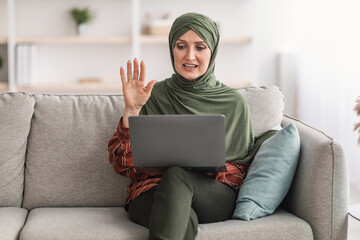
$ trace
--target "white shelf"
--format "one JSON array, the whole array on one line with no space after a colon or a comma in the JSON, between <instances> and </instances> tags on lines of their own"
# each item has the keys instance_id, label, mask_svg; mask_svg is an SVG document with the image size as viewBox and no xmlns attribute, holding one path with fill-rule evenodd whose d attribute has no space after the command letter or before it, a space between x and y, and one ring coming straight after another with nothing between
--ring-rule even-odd
<instances>
[{"instance_id":1,"label":"white shelf","mask_svg":"<svg viewBox=\"0 0 360 240\"><path fill-rule=\"evenodd\" d=\"M7 38L5 37L0 37L0 44L7 44Z\"/></svg>"},{"instance_id":2,"label":"white shelf","mask_svg":"<svg viewBox=\"0 0 360 240\"><path fill-rule=\"evenodd\" d=\"M43 44L131 44L131 37L129 36L82 36L38 36L36 37L19 37L14 41L17 43ZM168 44L168 36L163 36L141 35L140 38L140 43L145 44ZM220 39L220 43L231 43L246 44L251 42L251 36L225 36ZM4 38L0 38L0 44L6 44L8 39Z\"/></svg>"},{"instance_id":3,"label":"white shelf","mask_svg":"<svg viewBox=\"0 0 360 240\"><path fill-rule=\"evenodd\" d=\"M220 37L220 43L237 43L244 44L251 43L252 39L250 36L223 36L225 37Z\"/></svg>"},{"instance_id":4,"label":"white shelf","mask_svg":"<svg viewBox=\"0 0 360 240\"><path fill-rule=\"evenodd\" d=\"M121 83L66 83L64 84L40 84L27 87L25 86L19 86L18 89L20 91L24 91L24 92L36 94L36 93L59 94L122 94L122 88Z\"/></svg>"},{"instance_id":5,"label":"white shelf","mask_svg":"<svg viewBox=\"0 0 360 240\"><path fill-rule=\"evenodd\" d=\"M108 83L75 83L53 84L38 84L30 86L17 86L17 91L21 92L25 92L31 94L94 94L117 95L122 94L122 87L120 82L110 82ZM8 84L4 83L0 83L0 93L4 93L8 92Z\"/></svg>"},{"instance_id":6,"label":"white shelf","mask_svg":"<svg viewBox=\"0 0 360 240\"><path fill-rule=\"evenodd\" d=\"M8 85L8 84L3 82L0 82L0 93L3 93L8 92L8 88L9 90Z\"/></svg>"},{"instance_id":7,"label":"white shelf","mask_svg":"<svg viewBox=\"0 0 360 240\"><path fill-rule=\"evenodd\" d=\"M131 43L131 38L126 36L104 36L106 37L101 36L97 37L98 36L39 36L37 37L19 37L16 39L16 43L22 43L45 44L127 44Z\"/></svg>"}]
</instances>

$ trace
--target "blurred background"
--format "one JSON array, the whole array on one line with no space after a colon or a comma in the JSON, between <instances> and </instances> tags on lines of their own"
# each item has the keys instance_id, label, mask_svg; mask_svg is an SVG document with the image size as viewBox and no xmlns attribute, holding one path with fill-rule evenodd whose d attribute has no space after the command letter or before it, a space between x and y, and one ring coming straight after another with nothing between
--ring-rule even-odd
<instances>
[{"instance_id":1,"label":"blurred background","mask_svg":"<svg viewBox=\"0 0 360 240\"><path fill-rule=\"evenodd\" d=\"M216 21L220 29L221 39L215 72L218 79L230 86L235 87L270 85L279 85L285 96L285 113L296 117L321 130L342 144L348 161L351 195L360 194L360 148L357 144L359 135L353 131L355 123L360 121L354 110L356 100L360 95L360 0L196 0L171 1L167 0L9 0L0 0L0 92L18 91L56 93L99 94L122 94L119 73L120 66L125 66L126 61L135 57L145 61L147 68L147 80L161 80L173 74L167 42L167 34L172 21L178 16L187 12L198 12L207 15ZM80 17L70 12L79 11Z\"/></svg>"}]
</instances>

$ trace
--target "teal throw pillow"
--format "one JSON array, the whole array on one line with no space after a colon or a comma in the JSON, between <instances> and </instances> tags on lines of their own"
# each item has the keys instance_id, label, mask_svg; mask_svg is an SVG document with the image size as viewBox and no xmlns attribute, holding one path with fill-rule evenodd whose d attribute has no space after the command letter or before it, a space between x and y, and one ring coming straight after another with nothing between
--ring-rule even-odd
<instances>
[{"instance_id":1,"label":"teal throw pillow","mask_svg":"<svg viewBox=\"0 0 360 240\"><path fill-rule=\"evenodd\" d=\"M244 220L250 220L265 216L273 213L280 204L286 195L291 185L297 165L300 151L300 139L298 131L295 124L291 123L270 138L264 141L254 158L247 175L240 189L236 203L236 208L232 217Z\"/></svg>"}]
</instances>

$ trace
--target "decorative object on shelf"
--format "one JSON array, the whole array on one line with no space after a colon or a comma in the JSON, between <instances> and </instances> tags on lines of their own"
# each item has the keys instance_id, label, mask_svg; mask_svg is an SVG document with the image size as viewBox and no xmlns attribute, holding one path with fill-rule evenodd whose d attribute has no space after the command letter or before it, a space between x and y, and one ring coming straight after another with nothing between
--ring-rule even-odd
<instances>
[{"instance_id":1,"label":"decorative object on shelf","mask_svg":"<svg viewBox=\"0 0 360 240\"><path fill-rule=\"evenodd\" d=\"M360 118L360 97L358 97L357 101L356 99L357 104L355 105L354 110ZM359 135L358 143L360 146L360 123L359 121L356 125L355 123L354 131L358 131Z\"/></svg>"},{"instance_id":2,"label":"decorative object on shelf","mask_svg":"<svg viewBox=\"0 0 360 240\"><path fill-rule=\"evenodd\" d=\"M35 66L36 62L36 46L31 44L17 44L16 49L16 83L20 86L29 86L33 85L36 78Z\"/></svg>"},{"instance_id":3,"label":"decorative object on shelf","mask_svg":"<svg viewBox=\"0 0 360 240\"><path fill-rule=\"evenodd\" d=\"M80 9L82 8L80 8L75 7L70 10L70 13L72 17L76 24L77 29L77 33L79 36L84 35L84 34L86 31L87 24L94 20L96 16L94 12L87 7Z\"/></svg>"},{"instance_id":4,"label":"decorative object on shelf","mask_svg":"<svg viewBox=\"0 0 360 240\"><path fill-rule=\"evenodd\" d=\"M145 17L145 22L143 27L144 31L145 34L152 35L162 35L166 36L169 34L172 23L173 22L170 16L172 16L168 13L165 13L162 17L161 19L155 19L152 15L148 13Z\"/></svg>"},{"instance_id":5,"label":"decorative object on shelf","mask_svg":"<svg viewBox=\"0 0 360 240\"><path fill-rule=\"evenodd\" d=\"M78 83L83 84L92 84L96 83L97 84L101 84L103 82L102 79L98 78L80 78L78 81Z\"/></svg>"}]
</instances>

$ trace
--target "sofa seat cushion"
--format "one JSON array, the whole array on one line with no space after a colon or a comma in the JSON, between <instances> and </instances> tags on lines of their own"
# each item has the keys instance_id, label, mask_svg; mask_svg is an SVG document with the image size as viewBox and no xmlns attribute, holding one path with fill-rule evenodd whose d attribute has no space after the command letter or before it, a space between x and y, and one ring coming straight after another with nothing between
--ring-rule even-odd
<instances>
[{"instance_id":1,"label":"sofa seat cushion","mask_svg":"<svg viewBox=\"0 0 360 240\"><path fill-rule=\"evenodd\" d=\"M198 234L195 240L218 240L216 239L227 240L233 239L240 240L310 240L314 240L311 226L303 220L281 209L278 209L271 215L261 218L249 221L237 220L230 220L223 222L204 224L200 224Z\"/></svg>"},{"instance_id":2,"label":"sofa seat cushion","mask_svg":"<svg viewBox=\"0 0 360 240\"><path fill-rule=\"evenodd\" d=\"M100 239L105 240L116 239L129 240L146 239L149 231L145 228L130 221L128 215L122 207L110 207L108 208L38 208L30 211L28 219L24 228L21 234L20 240L46 240L50 239L55 240L66 240L70 239L85 240L96 240Z\"/></svg>"},{"instance_id":3,"label":"sofa seat cushion","mask_svg":"<svg viewBox=\"0 0 360 240\"><path fill-rule=\"evenodd\" d=\"M134 240L140 239L144 240L148 238L148 229L131 222L127 214L123 208L39 208L31 211L25 226L21 234L20 240L65 240L69 239L86 240L99 239L106 240L125 239ZM308 240L313 239L311 227L304 221L282 210L278 210L275 214L259 219L247 222L239 220L229 220L224 222L199 225L199 232L196 240L203 239L209 240L214 239L252 239L256 240L287 239Z\"/></svg>"},{"instance_id":4,"label":"sofa seat cushion","mask_svg":"<svg viewBox=\"0 0 360 240\"><path fill-rule=\"evenodd\" d=\"M19 238L20 232L24 225L28 212L26 209L14 207L0 207L0 239L3 240L16 240Z\"/></svg>"}]
</instances>

